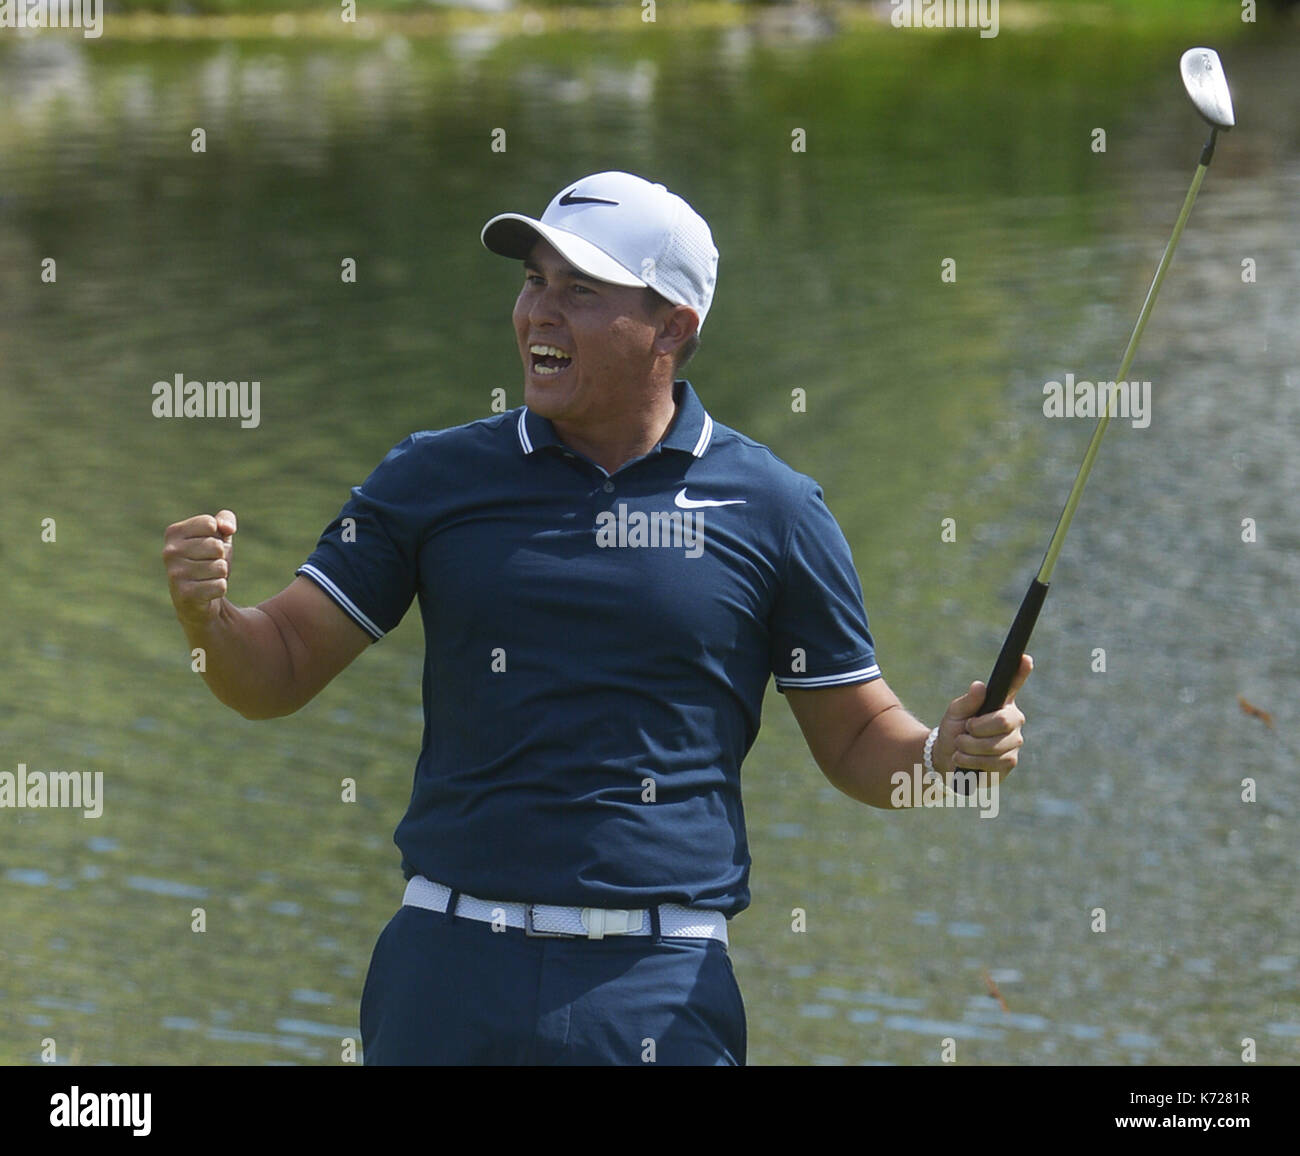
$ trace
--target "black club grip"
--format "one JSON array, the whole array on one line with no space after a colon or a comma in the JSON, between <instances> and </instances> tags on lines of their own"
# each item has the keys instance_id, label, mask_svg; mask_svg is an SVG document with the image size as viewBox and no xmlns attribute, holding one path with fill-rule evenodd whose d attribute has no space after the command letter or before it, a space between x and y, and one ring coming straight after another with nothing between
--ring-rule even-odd
<instances>
[{"instance_id":1,"label":"black club grip","mask_svg":"<svg viewBox=\"0 0 1300 1156\"><path fill-rule=\"evenodd\" d=\"M987 684L984 699L976 714L986 714L1004 705L1011 683L1017 673L1047 593L1049 586L1035 578L1031 583L1003 645ZM957 777L955 787L961 794L970 794L976 771Z\"/></svg>"}]
</instances>

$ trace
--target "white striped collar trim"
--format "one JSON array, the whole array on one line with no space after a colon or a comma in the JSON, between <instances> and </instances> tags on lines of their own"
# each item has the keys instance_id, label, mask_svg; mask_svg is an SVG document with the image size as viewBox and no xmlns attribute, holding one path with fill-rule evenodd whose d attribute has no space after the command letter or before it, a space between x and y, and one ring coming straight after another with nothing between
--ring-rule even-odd
<instances>
[{"instance_id":1,"label":"white striped collar trim","mask_svg":"<svg viewBox=\"0 0 1300 1156\"><path fill-rule=\"evenodd\" d=\"M713 420L706 410L704 417L704 421L699 438L692 451L693 456L700 458L704 455L711 440L713 428Z\"/></svg>"},{"instance_id":2,"label":"white striped collar trim","mask_svg":"<svg viewBox=\"0 0 1300 1156\"><path fill-rule=\"evenodd\" d=\"M713 418L704 410L701 429L696 442L690 452L696 458L703 457L711 443L714 426ZM524 453L531 454L535 448L527 429L527 417L529 412L527 406L522 406L516 424L518 440ZM668 436L659 444L666 445L672 435ZM679 445L669 448L685 448Z\"/></svg>"}]
</instances>

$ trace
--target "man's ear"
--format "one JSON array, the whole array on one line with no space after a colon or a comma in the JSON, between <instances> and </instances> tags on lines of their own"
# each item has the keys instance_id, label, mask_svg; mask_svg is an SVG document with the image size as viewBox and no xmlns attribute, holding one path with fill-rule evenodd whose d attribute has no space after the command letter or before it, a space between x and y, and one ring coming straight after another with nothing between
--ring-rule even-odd
<instances>
[{"instance_id":1,"label":"man's ear","mask_svg":"<svg viewBox=\"0 0 1300 1156\"><path fill-rule=\"evenodd\" d=\"M655 344L656 352L672 355L698 331L699 323L698 315L693 308L685 305L677 305L669 307L660 319Z\"/></svg>"}]
</instances>

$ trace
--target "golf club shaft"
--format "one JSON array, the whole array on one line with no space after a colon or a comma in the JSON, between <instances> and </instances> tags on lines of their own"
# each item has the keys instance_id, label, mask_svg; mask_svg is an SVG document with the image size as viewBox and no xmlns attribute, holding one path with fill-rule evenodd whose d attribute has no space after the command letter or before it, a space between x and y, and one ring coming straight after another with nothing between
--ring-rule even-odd
<instances>
[{"instance_id":1,"label":"golf club shaft","mask_svg":"<svg viewBox=\"0 0 1300 1156\"><path fill-rule=\"evenodd\" d=\"M1023 600L987 683L984 699L976 714L981 715L1000 708L1004 703L1046 596L1052 573L1111 417L1107 398L1102 405L1102 412L1040 567ZM1114 380L1125 381L1142 334L1213 155L1216 130L1212 129L1201 154L1199 163L1169 241L1158 266ZM965 794L968 781L962 779L960 788Z\"/></svg>"}]
</instances>

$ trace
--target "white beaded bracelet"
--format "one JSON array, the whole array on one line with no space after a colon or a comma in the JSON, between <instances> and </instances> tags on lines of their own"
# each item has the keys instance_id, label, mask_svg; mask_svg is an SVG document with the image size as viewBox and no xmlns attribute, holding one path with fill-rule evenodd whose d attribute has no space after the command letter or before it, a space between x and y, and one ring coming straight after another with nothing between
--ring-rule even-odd
<instances>
[{"instance_id":1,"label":"white beaded bracelet","mask_svg":"<svg viewBox=\"0 0 1300 1156\"><path fill-rule=\"evenodd\" d=\"M937 773L932 760L932 754L939 732L939 727L935 726L930 732L924 747L923 754L923 758L924 768L927 774L932 774Z\"/></svg>"}]
</instances>

